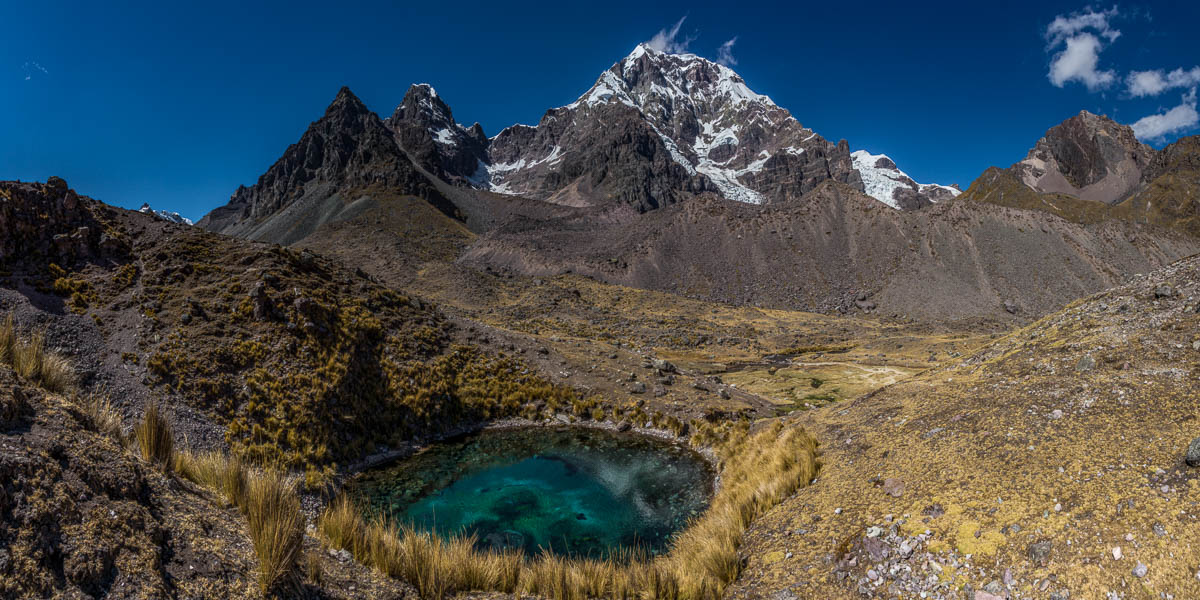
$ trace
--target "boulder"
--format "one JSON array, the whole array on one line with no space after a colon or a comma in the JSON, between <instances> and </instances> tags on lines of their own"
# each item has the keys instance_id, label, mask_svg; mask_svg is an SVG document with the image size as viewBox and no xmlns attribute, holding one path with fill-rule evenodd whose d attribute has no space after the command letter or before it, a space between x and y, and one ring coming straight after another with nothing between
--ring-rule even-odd
<instances>
[{"instance_id":1,"label":"boulder","mask_svg":"<svg viewBox=\"0 0 1200 600\"><path fill-rule=\"evenodd\" d=\"M1185 461L1188 466L1195 467L1200 467L1200 437L1196 437L1188 446L1185 456Z\"/></svg>"}]
</instances>

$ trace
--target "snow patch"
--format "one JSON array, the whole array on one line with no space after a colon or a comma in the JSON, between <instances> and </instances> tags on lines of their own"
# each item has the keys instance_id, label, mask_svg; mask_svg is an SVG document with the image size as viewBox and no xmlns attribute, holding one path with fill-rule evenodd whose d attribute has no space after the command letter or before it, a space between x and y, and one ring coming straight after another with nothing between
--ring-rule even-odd
<instances>
[{"instance_id":1,"label":"snow patch","mask_svg":"<svg viewBox=\"0 0 1200 600\"><path fill-rule=\"evenodd\" d=\"M905 173L897 168L887 168L874 166L881 159L892 160L884 154L873 155L864 150L857 150L851 154L853 166L860 174L863 181L866 194L895 209L900 208L894 197L895 190L902 188L915 189L915 191L925 191L930 189L939 188L949 191L952 196L957 196L962 192L952 187L935 184L918 184Z\"/></svg>"},{"instance_id":2,"label":"snow patch","mask_svg":"<svg viewBox=\"0 0 1200 600\"><path fill-rule=\"evenodd\" d=\"M442 128L432 132L434 135L434 140L439 143L450 146L455 146L456 144L453 133L447 128Z\"/></svg>"},{"instance_id":3,"label":"snow patch","mask_svg":"<svg viewBox=\"0 0 1200 600\"><path fill-rule=\"evenodd\" d=\"M163 210L154 210L148 203L144 203L138 211L144 214L148 214L169 222L191 226L194 225L193 221L180 215L178 212L171 212Z\"/></svg>"}]
</instances>

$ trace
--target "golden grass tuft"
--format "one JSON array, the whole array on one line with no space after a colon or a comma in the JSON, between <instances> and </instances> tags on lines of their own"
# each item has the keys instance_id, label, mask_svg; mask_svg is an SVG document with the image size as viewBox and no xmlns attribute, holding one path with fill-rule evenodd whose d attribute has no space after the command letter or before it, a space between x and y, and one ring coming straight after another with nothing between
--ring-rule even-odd
<instances>
[{"instance_id":1,"label":"golden grass tuft","mask_svg":"<svg viewBox=\"0 0 1200 600\"><path fill-rule=\"evenodd\" d=\"M133 431L133 438L145 460L158 466L165 471L169 471L175 466L173 433L170 424L160 412L157 405L150 402L145 409L142 421L136 425Z\"/></svg>"},{"instance_id":2,"label":"golden grass tuft","mask_svg":"<svg viewBox=\"0 0 1200 600\"><path fill-rule=\"evenodd\" d=\"M212 451L195 454L189 451L181 451L176 454L175 469L183 477L220 493L227 504L245 510L248 481L247 469L239 458L216 451Z\"/></svg>"},{"instance_id":3,"label":"golden grass tuft","mask_svg":"<svg viewBox=\"0 0 1200 600\"><path fill-rule=\"evenodd\" d=\"M295 482L282 473L273 470L250 474L245 496L245 511L251 540L259 561L259 587L264 594L296 590L299 584L300 562L303 551L305 520L301 510Z\"/></svg>"},{"instance_id":4,"label":"golden grass tuft","mask_svg":"<svg viewBox=\"0 0 1200 600\"><path fill-rule=\"evenodd\" d=\"M519 552L481 553L475 550L475 539L471 537L442 538L427 532L420 532L381 520L365 521L357 507L343 496L335 499L319 517L317 527L330 547L347 550L359 561L374 567L386 575L401 578L412 584L423 598L439 598L456 593L475 590L488 590L510 593L517 589L523 558Z\"/></svg>"},{"instance_id":5,"label":"golden grass tuft","mask_svg":"<svg viewBox=\"0 0 1200 600\"><path fill-rule=\"evenodd\" d=\"M259 563L259 586L264 595L287 596L298 591L301 575L307 575L310 581L320 582L320 557L303 553L305 518L301 511L296 481L276 469L252 469L238 457L215 451L195 453L185 450L175 454L175 469L182 477L218 492L229 505L238 507L247 520L248 531Z\"/></svg>"},{"instance_id":6,"label":"golden grass tuft","mask_svg":"<svg viewBox=\"0 0 1200 600\"><path fill-rule=\"evenodd\" d=\"M74 374L71 364L65 357L46 349L45 331L33 333L28 340L23 340L18 336L13 315L9 313L0 325L0 362L10 364L19 376L40 386L49 391L59 393L66 392L74 386Z\"/></svg>"},{"instance_id":7,"label":"golden grass tuft","mask_svg":"<svg viewBox=\"0 0 1200 600\"><path fill-rule=\"evenodd\" d=\"M572 559L546 554L530 558L516 552L498 553L477 551L473 537L445 538L378 520L365 522L359 509L345 497L335 499L319 518L318 529L328 546L348 550L358 560L390 576L403 578L416 587L421 597L431 600L469 591L488 591L536 595L557 600L583 600L591 598L697 600L717 599L740 573L742 563L738 551L748 525L815 477L818 468L816 442L800 428L785 429L779 422L752 435L735 428L720 450L722 484L709 509L678 536L668 554L651 560L631 553L604 560Z\"/></svg>"},{"instance_id":8,"label":"golden grass tuft","mask_svg":"<svg viewBox=\"0 0 1200 600\"><path fill-rule=\"evenodd\" d=\"M73 404L82 410L90 422L91 429L101 434L111 437L124 447L126 441L122 431L122 420L120 415L115 409L106 395L95 392L82 396L74 393L71 398Z\"/></svg>"}]
</instances>

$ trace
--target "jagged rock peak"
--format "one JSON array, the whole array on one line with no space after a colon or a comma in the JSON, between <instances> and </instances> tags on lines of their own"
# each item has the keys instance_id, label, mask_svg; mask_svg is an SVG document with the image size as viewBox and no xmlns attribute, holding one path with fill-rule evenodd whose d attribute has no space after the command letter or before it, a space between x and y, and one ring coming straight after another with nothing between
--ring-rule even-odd
<instances>
[{"instance_id":1,"label":"jagged rock peak","mask_svg":"<svg viewBox=\"0 0 1200 600\"><path fill-rule=\"evenodd\" d=\"M415 162L432 175L448 182L469 185L468 179L479 169L479 165L485 161L488 141L481 126L477 123L469 129L455 122L451 109L432 86L421 82L410 87L401 103L386 122L400 147L404 149Z\"/></svg>"},{"instance_id":2,"label":"jagged rock peak","mask_svg":"<svg viewBox=\"0 0 1200 600\"><path fill-rule=\"evenodd\" d=\"M617 170L622 184L647 191L631 199L641 208L663 206L691 194L714 191L728 199L757 204L797 197L828 178L862 189L861 177L852 167L847 145L833 144L802 125L765 95L757 94L731 69L694 55L663 53L642 44L599 76L593 85L575 102L547 112L536 127L514 126L499 133L490 144L489 159L475 181L497 191L575 204L591 204L622 195L607 174L614 172L605 165L618 155L624 162ZM646 184L652 177L666 183Z\"/></svg>"},{"instance_id":3,"label":"jagged rock peak","mask_svg":"<svg viewBox=\"0 0 1200 600\"><path fill-rule=\"evenodd\" d=\"M342 86L331 103L327 108L325 114L326 117L337 114L359 115L371 112L362 101L352 92L348 86Z\"/></svg>"},{"instance_id":4,"label":"jagged rock peak","mask_svg":"<svg viewBox=\"0 0 1200 600\"><path fill-rule=\"evenodd\" d=\"M432 124L455 125L450 107L446 104L429 83L412 84L406 93L400 105L398 105L392 116L393 120L401 119L422 121Z\"/></svg>"},{"instance_id":5,"label":"jagged rock peak","mask_svg":"<svg viewBox=\"0 0 1200 600\"><path fill-rule=\"evenodd\" d=\"M643 43L639 45L627 56L601 75L594 86L570 107L583 103L605 102L615 100L641 107L657 96L696 103L727 101L735 105L753 102L776 107L769 97L753 92L739 75L731 69L693 54L675 54L658 51Z\"/></svg>"},{"instance_id":6,"label":"jagged rock peak","mask_svg":"<svg viewBox=\"0 0 1200 600\"><path fill-rule=\"evenodd\" d=\"M1155 156L1155 151L1147 145L1139 142L1130 127L1085 110L1049 129L1030 151L1025 159L1012 167L1025 185L1039 192L1063 193L1083 199L1113 204L1121 201L1136 189L1142 178L1142 174Z\"/></svg>"},{"instance_id":7,"label":"jagged rock peak","mask_svg":"<svg viewBox=\"0 0 1200 600\"><path fill-rule=\"evenodd\" d=\"M396 144L391 132L377 115L371 111L346 87L342 87L321 118L311 124L298 141L287 148L281 157L250 187L239 187L228 204L211 211L197 224L210 230L257 239L272 239L258 227L303 198L305 204L316 202L317 197L326 198L332 190L347 189L377 184L422 197L435 203L440 202L426 181Z\"/></svg>"}]
</instances>

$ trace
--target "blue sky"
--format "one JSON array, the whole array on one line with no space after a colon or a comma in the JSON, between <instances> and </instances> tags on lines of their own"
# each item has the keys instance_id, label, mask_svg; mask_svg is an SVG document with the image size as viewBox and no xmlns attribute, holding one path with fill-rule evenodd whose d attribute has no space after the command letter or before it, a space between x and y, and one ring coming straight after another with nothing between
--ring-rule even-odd
<instances>
[{"instance_id":1,"label":"blue sky","mask_svg":"<svg viewBox=\"0 0 1200 600\"><path fill-rule=\"evenodd\" d=\"M987 167L1015 163L1047 128L1085 108L1130 124L1155 114L1139 128L1158 146L1197 130L1195 88L1200 79L1199 3L1124 4L1032 3L1023 6L968 3L623 3L366 3L292 2L246 6L242 3L71 3L0 0L0 149L0 179L42 180L51 175L62 175L78 192L134 209L143 202L196 218L226 201L238 184L251 184L321 113L341 85L348 85L375 111L387 117L412 82L432 82L462 123L481 122L489 136L515 122L535 124L545 109L569 103L589 88L599 74L642 42L686 16L676 39L694 53L716 59L722 44L737 37L729 51L745 81L829 139L848 139L852 148L888 154L917 181L968 184Z\"/></svg>"}]
</instances>

